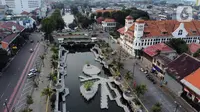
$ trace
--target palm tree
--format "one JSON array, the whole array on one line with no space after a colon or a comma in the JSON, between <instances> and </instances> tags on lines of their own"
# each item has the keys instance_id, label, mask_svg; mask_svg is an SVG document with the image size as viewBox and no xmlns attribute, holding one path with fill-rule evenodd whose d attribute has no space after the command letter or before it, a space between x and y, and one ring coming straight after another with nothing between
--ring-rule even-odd
<instances>
[{"instance_id":1,"label":"palm tree","mask_svg":"<svg viewBox=\"0 0 200 112\"><path fill-rule=\"evenodd\" d=\"M58 55L57 54L53 54L51 58L53 59L51 60L58 60Z\"/></svg>"},{"instance_id":2,"label":"palm tree","mask_svg":"<svg viewBox=\"0 0 200 112\"><path fill-rule=\"evenodd\" d=\"M152 111L153 112L161 112L162 108L162 103L161 105L158 101L158 103L154 104L151 109Z\"/></svg>"},{"instance_id":3,"label":"palm tree","mask_svg":"<svg viewBox=\"0 0 200 112\"><path fill-rule=\"evenodd\" d=\"M29 108L26 108L21 111L19 112L32 112L33 110Z\"/></svg>"},{"instance_id":4,"label":"palm tree","mask_svg":"<svg viewBox=\"0 0 200 112\"><path fill-rule=\"evenodd\" d=\"M46 89L45 87L41 93L42 96L46 96L50 97L53 93L53 91L48 85Z\"/></svg>"},{"instance_id":5,"label":"palm tree","mask_svg":"<svg viewBox=\"0 0 200 112\"><path fill-rule=\"evenodd\" d=\"M52 52L56 54L58 54L58 50L59 50L57 46L53 46L51 49Z\"/></svg>"},{"instance_id":6,"label":"palm tree","mask_svg":"<svg viewBox=\"0 0 200 112\"><path fill-rule=\"evenodd\" d=\"M33 101L32 96L28 95L27 94L27 98L26 103L29 105L33 104Z\"/></svg>"},{"instance_id":7,"label":"palm tree","mask_svg":"<svg viewBox=\"0 0 200 112\"><path fill-rule=\"evenodd\" d=\"M142 94L143 96L147 90L147 89L146 85L142 85L144 84L140 85L137 85L135 89L136 94L139 98Z\"/></svg>"},{"instance_id":8,"label":"palm tree","mask_svg":"<svg viewBox=\"0 0 200 112\"><path fill-rule=\"evenodd\" d=\"M44 67L44 57L45 59L44 55L40 55L40 59L42 60L42 64Z\"/></svg>"},{"instance_id":9,"label":"palm tree","mask_svg":"<svg viewBox=\"0 0 200 112\"><path fill-rule=\"evenodd\" d=\"M128 71L125 75L125 79L127 80L132 79L132 77L130 71Z\"/></svg>"}]
</instances>

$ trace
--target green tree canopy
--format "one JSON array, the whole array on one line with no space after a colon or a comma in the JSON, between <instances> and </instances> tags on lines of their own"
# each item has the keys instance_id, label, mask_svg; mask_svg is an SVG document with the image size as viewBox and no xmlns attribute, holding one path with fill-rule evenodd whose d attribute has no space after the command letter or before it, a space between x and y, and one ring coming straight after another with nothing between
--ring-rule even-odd
<instances>
[{"instance_id":1,"label":"green tree canopy","mask_svg":"<svg viewBox=\"0 0 200 112\"><path fill-rule=\"evenodd\" d=\"M110 12L106 11L108 12L104 12L102 16L105 18L110 18L111 16Z\"/></svg>"},{"instance_id":2,"label":"green tree canopy","mask_svg":"<svg viewBox=\"0 0 200 112\"><path fill-rule=\"evenodd\" d=\"M188 47L185 41L179 38L177 39L172 39L166 44L168 45L174 49L175 49L178 54L181 54L188 51Z\"/></svg>"},{"instance_id":3,"label":"green tree canopy","mask_svg":"<svg viewBox=\"0 0 200 112\"><path fill-rule=\"evenodd\" d=\"M162 108L162 104L158 103L157 103L153 105L151 109L152 111L153 112L161 112Z\"/></svg>"},{"instance_id":4,"label":"green tree canopy","mask_svg":"<svg viewBox=\"0 0 200 112\"><path fill-rule=\"evenodd\" d=\"M53 19L49 18L46 18L42 20L42 25L41 29L44 33L45 31L45 39L48 40L52 41L53 39L51 35L51 34L54 30L55 26L55 21L54 23Z\"/></svg>"},{"instance_id":5,"label":"green tree canopy","mask_svg":"<svg viewBox=\"0 0 200 112\"><path fill-rule=\"evenodd\" d=\"M142 85L144 84L140 85L137 85L135 89L135 91L138 97L141 97L139 96L144 95L147 90L147 89L146 85Z\"/></svg>"},{"instance_id":6,"label":"green tree canopy","mask_svg":"<svg viewBox=\"0 0 200 112\"><path fill-rule=\"evenodd\" d=\"M92 81L88 81L84 83L84 86L87 91L89 91L93 85L95 83Z\"/></svg>"},{"instance_id":7,"label":"green tree canopy","mask_svg":"<svg viewBox=\"0 0 200 112\"><path fill-rule=\"evenodd\" d=\"M98 12L97 14L97 18L102 16L102 12Z\"/></svg>"}]
</instances>

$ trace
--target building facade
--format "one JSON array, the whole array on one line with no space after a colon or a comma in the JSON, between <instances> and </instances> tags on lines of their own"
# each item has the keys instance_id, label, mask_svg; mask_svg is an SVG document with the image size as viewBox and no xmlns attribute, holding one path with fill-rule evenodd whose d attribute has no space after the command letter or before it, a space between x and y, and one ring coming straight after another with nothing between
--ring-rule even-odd
<instances>
[{"instance_id":1,"label":"building facade","mask_svg":"<svg viewBox=\"0 0 200 112\"><path fill-rule=\"evenodd\" d=\"M35 9L38 8L42 7L41 6L41 0L1 0L1 5L8 5L11 10L12 8L13 12L13 13L18 14L19 14L24 11L30 12Z\"/></svg>"},{"instance_id":2,"label":"building facade","mask_svg":"<svg viewBox=\"0 0 200 112\"><path fill-rule=\"evenodd\" d=\"M120 41L121 46L130 54L135 56L137 50L140 50L149 46L160 43L165 43L174 38L180 38L184 40L188 44L193 43L191 42L198 43L199 43L200 35L200 22L198 21L192 20L194 21L183 23L181 23L175 20L152 21L145 21L141 19L137 19L134 23L134 19L130 16L127 16L125 20L125 26L122 28L118 29L118 31L120 34L119 43Z\"/></svg>"},{"instance_id":3,"label":"building facade","mask_svg":"<svg viewBox=\"0 0 200 112\"><path fill-rule=\"evenodd\" d=\"M111 31L115 29L116 27L116 23L114 19L104 19L106 20L102 21L102 27L104 31Z\"/></svg>"}]
</instances>

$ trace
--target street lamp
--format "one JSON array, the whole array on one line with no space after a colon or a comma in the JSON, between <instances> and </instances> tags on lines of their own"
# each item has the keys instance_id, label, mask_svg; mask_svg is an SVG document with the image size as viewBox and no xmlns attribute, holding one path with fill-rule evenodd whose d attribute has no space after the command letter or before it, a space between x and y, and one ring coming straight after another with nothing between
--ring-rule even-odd
<instances>
[{"instance_id":1,"label":"street lamp","mask_svg":"<svg viewBox=\"0 0 200 112\"><path fill-rule=\"evenodd\" d=\"M182 106L175 101L174 102L176 105L174 112L177 112L178 108Z\"/></svg>"},{"instance_id":2,"label":"street lamp","mask_svg":"<svg viewBox=\"0 0 200 112\"><path fill-rule=\"evenodd\" d=\"M6 107L7 111L8 112L9 112L8 104L7 103L7 99L4 100L6 101L2 104Z\"/></svg>"}]
</instances>

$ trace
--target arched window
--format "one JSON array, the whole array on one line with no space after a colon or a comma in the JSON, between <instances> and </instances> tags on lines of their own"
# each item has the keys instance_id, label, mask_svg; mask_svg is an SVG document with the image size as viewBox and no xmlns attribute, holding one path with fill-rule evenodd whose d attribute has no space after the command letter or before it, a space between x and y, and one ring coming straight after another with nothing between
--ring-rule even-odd
<instances>
[{"instance_id":1,"label":"arched window","mask_svg":"<svg viewBox=\"0 0 200 112\"><path fill-rule=\"evenodd\" d=\"M183 31L184 30L179 30L178 35L182 35Z\"/></svg>"}]
</instances>

